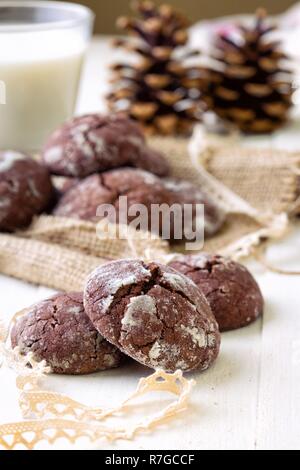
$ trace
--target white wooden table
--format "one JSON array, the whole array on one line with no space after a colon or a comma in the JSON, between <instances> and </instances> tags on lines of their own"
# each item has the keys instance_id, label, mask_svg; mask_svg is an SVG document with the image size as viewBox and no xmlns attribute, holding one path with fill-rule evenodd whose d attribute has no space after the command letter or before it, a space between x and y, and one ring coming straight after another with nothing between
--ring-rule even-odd
<instances>
[{"instance_id":1,"label":"white wooden table","mask_svg":"<svg viewBox=\"0 0 300 470\"><path fill-rule=\"evenodd\" d=\"M197 383L192 394L190 407L186 414L172 423L165 429L158 429L154 433L136 438L134 442L123 442L113 445L103 443L102 448L109 449L283 449L300 448L300 278L296 276L281 276L265 270L260 266L251 262L250 268L261 286L266 300L266 307L264 317L248 328L224 334L220 356L214 367L203 374L193 374ZM132 365L121 369L80 378L64 377L52 377L51 387L67 393L87 403L113 405L134 389L139 378L150 373L144 367ZM98 39L91 47L85 69L78 107L78 112L102 110L103 105L101 98L107 86L106 62L111 55L106 40ZM19 281L0 276L0 313L8 319L18 310L47 296L51 291L43 287L32 286ZM268 254L269 260L278 266L293 270L300 269L300 225L287 239L271 247ZM16 404L16 396L13 373L0 370L1 395L0 410L0 423L19 420L20 413ZM267 139L263 138L249 140L249 144L300 150L300 123ZM69 445L59 441L53 448L64 448ZM79 442L78 447L87 448L87 442ZM46 443L39 448L47 448Z\"/></svg>"}]
</instances>

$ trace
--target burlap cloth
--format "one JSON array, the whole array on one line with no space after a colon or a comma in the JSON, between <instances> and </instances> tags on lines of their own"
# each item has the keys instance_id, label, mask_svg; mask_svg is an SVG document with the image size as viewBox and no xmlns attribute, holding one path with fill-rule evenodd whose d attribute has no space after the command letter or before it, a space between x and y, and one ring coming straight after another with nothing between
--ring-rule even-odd
<instances>
[{"instance_id":1,"label":"burlap cloth","mask_svg":"<svg viewBox=\"0 0 300 470\"><path fill-rule=\"evenodd\" d=\"M267 150L252 150L230 145L204 145L203 138L198 135L190 142L184 139L164 138L152 138L150 144L166 154L172 169L172 175L190 180L210 193L227 212L227 220L222 230L214 237L205 241L204 249L208 251L216 251L231 255L236 258L248 255L263 242L282 237L288 228L288 214L294 214L298 208L297 200L299 184L300 154ZM114 259L128 257L156 258L162 261L173 252L184 251L183 246L169 246L167 242L151 236L130 231L128 239L115 239L110 236L110 225L106 226L101 240L97 237L95 224L91 223L42 215L34 220L31 226L27 230L17 234L0 234L0 272L29 282L41 284L60 290L76 290L81 288L88 273L108 258Z\"/></svg>"}]
</instances>

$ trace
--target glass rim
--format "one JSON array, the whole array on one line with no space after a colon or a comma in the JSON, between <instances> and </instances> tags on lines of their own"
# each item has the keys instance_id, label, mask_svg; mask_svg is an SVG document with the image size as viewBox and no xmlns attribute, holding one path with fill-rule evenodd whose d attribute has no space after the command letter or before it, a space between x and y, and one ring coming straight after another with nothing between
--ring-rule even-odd
<instances>
[{"instance_id":1,"label":"glass rim","mask_svg":"<svg viewBox=\"0 0 300 470\"><path fill-rule=\"evenodd\" d=\"M22 9L31 8L38 8L46 10L49 9L56 10L58 13L62 11L69 12L73 12L77 17L70 19L59 19L52 22L45 22L18 24L9 24L5 25L0 22L0 33L32 32L39 31L48 31L60 29L66 29L76 27L88 22L92 23L95 17L94 12L89 8L83 5L58 1L25 0L14 0L10 1L0 1L0 13L3 8L24 8Z\"/></svg>"}]
</instances>

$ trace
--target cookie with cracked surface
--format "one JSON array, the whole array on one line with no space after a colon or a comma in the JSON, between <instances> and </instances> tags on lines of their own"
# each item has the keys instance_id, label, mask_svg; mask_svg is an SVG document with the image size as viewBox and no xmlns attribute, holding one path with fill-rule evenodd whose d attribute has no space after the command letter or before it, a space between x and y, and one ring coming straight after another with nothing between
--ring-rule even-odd
<instances>
[{"instance_id":1,"label":"cookie with cracked surface","mask_svg":"<svg viewBox=\"0 0 300 470\"><path fill-rule=\"evenodd\" d=\"M219 325L220 331L232 330L246 326L253 322L263 313L264 301L260 288L250 272L242 265L236 262L218 255L213 255L206 253L202 253L195 255L179 255L168 264L178 271L192 279L197 286L202 290L208 301Z\"/></svg>"},{"instance_id":2,"label":"cookie with cracked surface","mask_svg":"<svg viewBox=\"0 0 300 470\"><path fill-rule=\"evenodd\" d=\"M142 204L147 210L146 215L141 214L143 228L163 236L166 239L175 240L191 239L185 236L195 229L194 224L196 204L204 204L205 208L204 227L205 235L210 236L217 232L223 223L225 218L224 214L207 195L190 183L182 182L181 192L173 187L178 186L177 182L165 181L146 171L129 168L117 169L88 177L72 188L63 196L54 210L54 215L93 221L98 221L97 212L98 207L105 204L112 204L116 210L117 221L128 224L140 214L136 213L129 216L127 210L137 204ZM153 204L171 206L176 204L181 208L188 202L193 205L193 217L191 221L183 215L181 210L182 222L179 227L185 229L176 235L174 220L178 221L178 214L175 218L168 219L165 226L161 217L155 222L151 217L152 213L151 208ZM121 204L121 196L127 196L127 205ZM114 222L114 214L108 214L109 219ZM184 191L189 191L191 196L184 195ZM202 223L200 229L202 234Z\"/></svg>"},{"instance_id":3,"label":"cookie with cracked surface","mask_svg":"<svg viewBox=\"0 0 300 470\"><path fill-rule=\"evenodd\" d=\"M123 211L124 207L120 204L120 196L127 196L128 207L137 203L146 205L148 212L152 204L160 204L164 202L170 203L170 194L165 189L160 179L151 173L141 170L129 168L123 168L121 169L108 171L101 174L91 176L83 180L64 195L54 210L54 215L93 221L98 221L97 212L98 207L104 204L111 204L115 207L118 218L124 219L128 223L133 218L127 217L127 213ZM146 226L148 223L148 216L146 220Z\"/></svg>"},{"instance_id":4,"label":"cookie with cracked surface","mask_svg":"<svg viewBox=\"0 0 300 470\"><path fill-rule=\"evenodd\" d=\"M49 173L46 167L23 153L14 151L4 151L0 153L0 230L10 232L24 227L30 223L33 216L40 213L48 207L53 197L54 192Z\"/></svg>"},{"instance_id":5,"label":"cookie with cracked surface","mask_svg":"<svg viewBox=\"0 0 300 470\"><path fill-rule=\"evenodd\" d=\"M37 360L45 360L54 372L59 374L80 375L117 367L121 363L123 356L121 352L102 337L93 326L84 310L82 293L70 293L68 294L59 294L32 306L17 322L12 329L11 336L12 348L19 346L22 353L33 352Z\"/></svg>"},{"instance_id":6,"label":"cookie with cracked surface","mask_svg":"<svg viewBox=\"0 0 300 470\"><path fill-rule=\"evenodd\" d=\"M161 176L167 175L169 171L168 165L163 155L147 146L144 136L139 127L135 122L125 117L112 115L106 116L98 114L89 114L76 117L64 124L50 136L43 150L43 160L53 174L82 178L87 176L114 168L126 166L141 168Z\"/></svg>"},{"instance_id":7,"label":"cookie with cracked surface","mask_svg":"<svg viewBox=\"0 0 300 470\"><path fill-rule=\"evenodd\" d=\"M158 263L145 263L139 260L119 260L102 265L89 276L84 293L84 303L86 312L95 327L105 338L129 356L148 367L156 369L160 368L170 372L180 369L186 371L197 369L205 370L212 364L218 355L220 344L220 335L217 323L204 296L191 280L171 268Z\"/></svg>"}]
</instances>

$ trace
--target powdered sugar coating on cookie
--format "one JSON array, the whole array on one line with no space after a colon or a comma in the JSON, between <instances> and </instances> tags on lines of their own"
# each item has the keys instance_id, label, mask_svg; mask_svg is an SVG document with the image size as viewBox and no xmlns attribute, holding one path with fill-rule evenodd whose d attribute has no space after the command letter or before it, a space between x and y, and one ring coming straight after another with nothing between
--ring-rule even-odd
<instances>
[{"instance_id":1,"label":"powdered sugar coating on cookie","mask_svg":"<svg viewBox=\"0 0 300 470\"><path fill-rule=\"evenodd\" d=\"M32 306L24 316L20 318L12 330L11 337L13 347L19 346L22 353L33 352L37 360L45 360L53 372L61 374L84 374L117 367L121 362L123 357L119 350L106 341L95 329L84 311L82 293L71 293L67 294L60 294Z\"/></svg>"},{"instance_id":2,"label":"powdered sugar coating on cookie","mask_svg":"<svg viewBox=\"0 0 300 470\"><path fill-rule=\"evenodd\" d=\"M243 327L248 325L254 321L262 314L264 303L262 294L258 285L253 277L246 267L236 262L218 255L213 255L206 253L202 253L195 255L179 255L174 259L170 261L169 265L178 271L192 279L205 295L217 320L221 331L230 330Z\"/></svg>"},{"instance_id":3,"label":"powdered sugar coating on cookie","mask_svg":"<svg viewBox=\"0 0 300 470\"><path fill-rule=\"evenodd\" d=\"M177 369L187 370L198 369L203 370L210 366L218 355L220 344L220 336L217 325L206 299L192 281L170 268L158 263L145 263L139 260L119 260L107 264L100 267L89 276L84 293L84 303L87 314L96 328L106 339L119 348L125 353L143 364L154 369L161 368L167 371L173 371ZM109 306L105 305L107 297L110 299Z\"/></svg>"},{"instance_id":4,"label":"powdered sugar coating on cookie","mask_svg":"<svg viewBox=\"0 0 300 470\"><path fill-rule=\"evenodd\" d=\"M30 223L32 217L47 208L53 196L53 189L49 173L46 167L23 153L9 150L0 153L0 230L7 231L12 231L25 226Z\"/></svg>"},{"instance_id":5,"label":"powdered sugar coating on cookie","mask_svg":"<svg viewBox=\"0 0 300 470\"><path fill-rule=\"evenodd\" d=\"M13 151L6 151L4 156L4 153L2 153L2 159L0 156L0 172L2 172L10 170L13 166L15 162L26 159L25 155L19 152Z\"/></svg>"}]
</instances>

